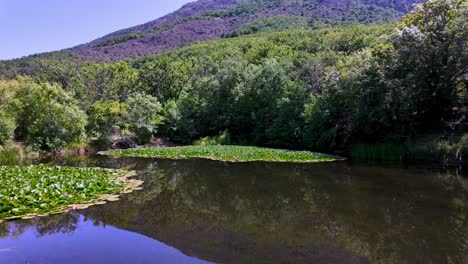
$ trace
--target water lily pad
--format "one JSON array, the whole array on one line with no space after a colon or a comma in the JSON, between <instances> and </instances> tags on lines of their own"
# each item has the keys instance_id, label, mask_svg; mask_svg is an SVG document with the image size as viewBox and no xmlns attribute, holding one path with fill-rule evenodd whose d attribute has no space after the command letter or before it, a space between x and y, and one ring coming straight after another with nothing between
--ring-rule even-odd
<instances>
[{"instance_id":1,"label":"water lily pad","mask_svg":"<svg viewBox=\"0 0 468 264\"><path fill-rule=\"evenodd\" d=\"M0 222L21 218L26 219L75 210L85 209L91 206L119 200L119 196L123 193L128 193L140 188L144 182L129 178L137 174L133 171L113 170L101 168L79 168L44 165L34 166L0 166Z\"/></svg>"},{"instance_id":2,"label":"water lily pad","mask_svg":"<svg viewBox=\"0 0 468 264\"><path fill-rule=\"evenodd\" d=\"M235 162L250 162L254 161L277 162L290 162L299 163L322 162L343 160L343 158L325 154L306 151L295 151L276 149L254 147L238 146L185 146L181 147L153 148L142 148L119 150L114 150L98 153L102 155L133 157L158 158L169 159L183 159L198 158L222 161Z\"/></svg>"}]
</instances>

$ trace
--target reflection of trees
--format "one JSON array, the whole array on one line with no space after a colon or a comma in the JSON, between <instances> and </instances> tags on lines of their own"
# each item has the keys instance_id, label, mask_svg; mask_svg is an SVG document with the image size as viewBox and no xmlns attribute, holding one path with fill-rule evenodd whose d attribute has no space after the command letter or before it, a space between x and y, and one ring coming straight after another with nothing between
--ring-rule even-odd
<instances>
[{"instance_id":1,"label":"reflection of trees","mask_svg":"<svg viewBox=\"0 0 468 264\"><path fill-rule=\"evenodd\" d=\"M463 241L468 233L466 222L466 201L457 209L446 203L460 194L458 193L448 194L439 182L432 181L435 177L428 178L416 177L409 173L398 170L387 169L355 168L348 175L360 175L350 181L336 182L333 189L318 186L316 181L312 182L317 188L306 190L306 200L311 200L313 207L318 207L324 217L323 226L330 222L337 223L337 229L329 229L330 234L333 234L335 242L357 253L368 256L376 263L462 263L464 258L464 245ZM455 221L464 215L465 224ZM373 177L372 181L362 182L364 178Z\"/></svg>"},{"instance_id":2,"label":"reflection of trees","mask_svg":"<svg viewBox=\"0 0 468 264\"><path fill-rule=\"evenodd\" d=\"M41 217L28 220L20 220L12 222L6 222L0 225L0 238L5 237L17 237L21 235L29 229L33 227L36 231L38 236L42 236L59 233L70 233L76 230L79 220L79 215L75 213L69 213L67 214L63 214L53 215L46 217Z\"/></svg>"},{"instance_id":3,"label":"reflection of trees","mask_svg":"<svg viewBox=\"0 0 468 264\"><path fill-rule=\"evenodd\" d=\"M92 208L86 213L88 217L153 237L175 246L195 256L220 262L281 261L283 256L285 262L316 260L321 253L327 262L360 262L364 260L338 249L337 245L357 255L368 256L371 261L377 263L447 263L450 259L455 263L462 263L466 249L466 200L459 202L456 209L445 201L460 198L459 192L450 193L433 177L416 177L410 173L395 169L359 168L331 164L297 165L256 163L238 164L204 161L149 161L145 165L140 159L135 166L145 168L139 173L147 183L144 190L125 197L123 201L100 208Z\"/></svg>"},{"instance_id":4,"label":"reflection of trees","mask_svg":"<svg viewBox=\"0 0 468 264\"><path fill-rule=\"evenodd\" d=\"M236 164L198 160L184 161L159 161L140 159L112 159L100 157L96 159L54 161L77 166L99 166L135 169L139 171L139 177L146 182L144 190L123 196L121 201L91 208L80 212L97 224L111 225L146 235L165 242L182 250L187 254L218 262L229 263L273 263L289 262L326 263L463 263L467 256L468 222L467 190L462 187L466 183L457 178L425 172L414 173L406 170L365 167L349 167L344 164L317 164L299 165L267 163L254 163ZM0 237L19 235L29 226L35 226L40 235L73 231L78 222L78 214L65 214L43 218L0 225Z\"/></svg>"},{"instance_id":5,"label":"reflection of trees","mask_svg":"<svg viewBox=\"0 0 468 264\"><path fill-rule=\"evenodd\" d=\"M122 201L99 208L91 208L85 212L86 217L125 229L141 233L172 245L191 255L218 262L254 262L258 263L287 262L301 262L320 261L330 263L366 263L365 259L333 246L313 243L309 239L312 229L308 231L310 224L302 214L304 205L301 192L297 192L301 184L300 175L284 166L279 177L286 181L271 180L271 170L260 164L248 164L238 167L233 165L216 162L183 161L177 162L161 161L154 163L149 162L140 172L145 181L145 187L142 191L125 196ZM291 186L284 185L291 181Z\"/></svg>"}]
</instances>

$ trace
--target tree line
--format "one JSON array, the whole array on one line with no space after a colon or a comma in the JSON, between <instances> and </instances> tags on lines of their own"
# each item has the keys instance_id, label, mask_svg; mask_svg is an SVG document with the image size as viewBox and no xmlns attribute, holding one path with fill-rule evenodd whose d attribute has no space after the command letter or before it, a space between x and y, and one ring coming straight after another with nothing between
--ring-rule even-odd
<instances>
[{"instance_id":1,"label":"tree line","mask_svg":"<svg viewBox=\"0 0 468 264\"><path fill-rule=\"evenodd\" d=\"M401 143L422 133L452 131L459 129L466 121L468 98L468 1L436 0L421 3L398 24L348 26L313 30L303 29L264 33L200 43L170 52L111 64L84 62L65 53L53 53L0 63L0 75L4 80L0 85L0 145L14 139L24 141L35 149L46 150L57 149L84 144L93 138L104 147L108 147L115 135L132 138L140 144L148 143L154 136L163 136L182 143L191 143L203 137L214 137L226 131L230 134L231 144L237 144L328 151L342 150L353 144L382 142Z\"/></svg>"}]
</instances>

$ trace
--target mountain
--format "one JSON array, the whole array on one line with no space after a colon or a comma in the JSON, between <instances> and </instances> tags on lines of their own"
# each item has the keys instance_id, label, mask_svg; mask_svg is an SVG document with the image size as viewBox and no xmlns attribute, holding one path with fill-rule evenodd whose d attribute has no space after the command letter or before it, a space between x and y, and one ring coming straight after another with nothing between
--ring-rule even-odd
<instances>
[{"instance_id":1,"label":"mountain","mask_svg":"<svg viewBox=\"0 0 468 264\"><path fill-rule=\"evenodd\" d=\"M115 32L93 41L67 50L80 58L91 61L114 61L172 50L194 42L225 37L231 37L265 31L282 30L300 28L316 28L337 25L354 24L384 23L399 20L402 15L408 11L417 0L360 0L356 1L346 0L201 0L196 2L186 4L180 9L173 13L147 23Z\"/></svg>"}]
</instances>

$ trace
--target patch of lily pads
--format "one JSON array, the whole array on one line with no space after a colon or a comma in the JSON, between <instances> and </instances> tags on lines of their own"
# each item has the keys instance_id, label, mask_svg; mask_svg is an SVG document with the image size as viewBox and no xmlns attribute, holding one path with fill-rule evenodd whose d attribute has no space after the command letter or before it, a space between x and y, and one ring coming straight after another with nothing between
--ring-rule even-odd
<instances>
[{"instance_id":1,"label":"patch of lily pads","mask_svg":"<svg viewBox=\"0 0 468 264\"><path fill-rule=\"evenodd\" d=\"M192 146L174 147L152 148L141 148L118 150L112 150L99 153L102 155L133 157L159 158L164 159L185 159L198 158L222 161L237 162L252 162L256 161L277 162L309 163L314 162L320 162L342 160L342 158L330 155L320 153L305 151L294 151L278 149L264 148L257 147L237 146L214 145L212 146Z\"/></svg>"},{"instance_id":2,"label":"patch of lily pads","mask_svg":"<svg viewBox=\"0 0 468 264\"><path fill-rule=\"evenodd\" d=\"M64 167L48 165L37 165L33 166L0 166L0 222L21 218L26 219L42 216L87 208L91 206L118 200L120 195L141 189L142 181L130 178L136 173L122 170L115 170L100 168L86 168Z\"/></svg>"}]
</instances>

